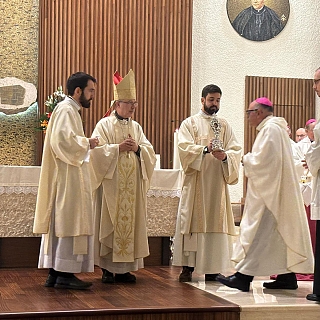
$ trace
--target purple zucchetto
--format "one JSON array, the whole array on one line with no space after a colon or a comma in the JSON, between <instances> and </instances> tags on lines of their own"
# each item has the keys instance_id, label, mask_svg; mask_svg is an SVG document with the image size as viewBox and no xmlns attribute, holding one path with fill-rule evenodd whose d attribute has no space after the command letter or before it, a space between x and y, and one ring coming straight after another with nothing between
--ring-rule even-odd
<instances>
[{"instance_id":1,"label":"purple zucchetto","mask_svg":"<svg viewBox=\"0 0 320 320\"><path fill-rule=\"evenodd\" d=\"M316 119L310 119L306 122L305 126L307 127L309 124L316 122Z\"/></svg>"},{"instance_id":2,"label":"purple zucchetto","mask_svg":"<svg viewBox=\"0 0 320 320\"><path fill-rule=\"evenodd\" d=\"M264 97L259 97L261 98L257 98L255 101L260 104L272 107L273 105L272 103L268 98Z\"/></svg>"}]
</instances>

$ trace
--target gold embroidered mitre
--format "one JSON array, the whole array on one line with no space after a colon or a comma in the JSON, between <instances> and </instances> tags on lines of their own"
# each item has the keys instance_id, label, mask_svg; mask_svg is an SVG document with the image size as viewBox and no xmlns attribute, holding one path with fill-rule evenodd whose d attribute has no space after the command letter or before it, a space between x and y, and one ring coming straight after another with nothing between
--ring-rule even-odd
<instances>
[{"instance_id":1,"label":"gold embroidered mitre","mask_svg":"<svg viewBox=\"0 0 320 320\"><path fill-rule=\"evenodd\" d=\"M135 80L134 73L132 69L130 69L130 70L126 76L122 79L117 70L114 74L114 100L136 100L136 93Z\"/></svg>"}]
</instances>

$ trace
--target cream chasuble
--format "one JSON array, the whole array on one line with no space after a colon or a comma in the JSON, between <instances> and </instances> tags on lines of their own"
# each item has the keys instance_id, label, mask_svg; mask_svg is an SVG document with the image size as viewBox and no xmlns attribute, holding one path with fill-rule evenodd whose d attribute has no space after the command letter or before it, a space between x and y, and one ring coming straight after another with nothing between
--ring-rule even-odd
<instances>
[{"instance_id":1,"label":"cream chasuble","mask_svg":"<svg viewBox=\"0 0 320 320\"><path fill-rule=\"evenodd\" d=\"M203 150L204 146L208 145L210 140L214 138L214 133L210 126L211 117L199 112L198 114L187 119L182 123L179 132L179 140L178 144L180 160L185 174L182 192L180 209L181 217L181 230L183 234L189 233L218 232L235 235L234 221L228 189L226 185L238 183L238 177L241 152L241 148L236 139L230 126L224 118L218 118L221 125L220 139L227 154L227 162L225 163L216 159L210 154L203 155Z\"/></svg>"},{"instance_id":2,"label":"cream chasuble","mask_svg":"<svg viewBox=\"0 0 320 320\"><path fill-rule=\"evenodd\" d=\"M110 116L99 121L91 136L99 136L100 143L91 153L92 172L95 203L95 219L96 237L95 248L97 261L102 257L112 254L112 262L124 262L129 263L149 255L146 220L146 194L156 161L155 153L152 146L143 133L141 126L133 120L118 120L113 112ZM119 153L119 144L130 134L140 147L140 159L133 151Z\"/></svg>"},{"instance_id":3,"label":"cream chasuble","mask_svg":"<svg viewBox=\"0 0 320 320\"><path fill-rule=\"evenodd\" d=\"M266 275L274 272L283 273L291 272L302 273L313 273L313 256L308 225L291 148L288 134L286 133L287 122L282 118L269 116L256 127L259 132L250 153L243 156L244 171L248 179L248 185L245 208L240 227L240 236L233 255L233 260L238 263L237 270L243 273L253 275ZM267 263L259 263L263 260Z\"/></svg>"},{"instance_id":4,"label":"cream chasuble","mask_svg":"<svg viewBox=\"0 0 320 320\"><path fill-rule=\"evenodd\" d=\"M241 148L235 137L231 127L225 119L218 117L221 127L220 139L227 154L227 159L225 163L214 158L212 154L203 154L203 149L215 136L210 124L212 117L201 112L183 121L179 130L178 141L179 156L184 173L183 188L178 211L177 224L174 245L173 265L186 265L196 267L195 271L199 273L215 273L222 272L230 268L233 237L236 233L228 188L228 184L234 184L238 182L239 167L241 154Z\"/></svg>"}]
</instances>

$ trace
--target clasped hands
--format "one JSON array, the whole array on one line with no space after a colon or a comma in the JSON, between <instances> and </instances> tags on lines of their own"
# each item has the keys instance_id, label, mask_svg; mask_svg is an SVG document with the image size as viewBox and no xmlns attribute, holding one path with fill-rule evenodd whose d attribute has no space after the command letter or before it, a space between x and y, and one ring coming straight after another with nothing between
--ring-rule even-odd
<instances>
[{"instance_id":1,"label":"clasped hands","mask_svg":"<svg viewBox=\"0 0 320 320\"><path fill-rule=\"evenodd\" d=\"M132 151L137 152L139 147L135 140L132 138L130 134L129 133L128 138L127 138L121 143L119 145L119 150L120 152L127 151Z\"/></svg>"},{"instance_id":2,"label":"clasped hands","mask_svg":"<svg viewBox=\"0 0 320 320\"><path fill-rule=\"evenodd\" d=\"M208 146L208 151L218 160L222 161L226 160L227 156L226 152L223 150L215 150L217 149L213 150L212 147L212 142L211 140Z\"/></svg>"},{"instance_id":3,"label":"clasped hands","mask_svg":"<svg viewBox=\"0 0 320 320\"><path fill-rule=\"evenodd\" d=\"M99 137L97 136L94 138L89 138L90 149L94 149L97 145L98 147L99 141Z\"/></svg>"}]
</instances>

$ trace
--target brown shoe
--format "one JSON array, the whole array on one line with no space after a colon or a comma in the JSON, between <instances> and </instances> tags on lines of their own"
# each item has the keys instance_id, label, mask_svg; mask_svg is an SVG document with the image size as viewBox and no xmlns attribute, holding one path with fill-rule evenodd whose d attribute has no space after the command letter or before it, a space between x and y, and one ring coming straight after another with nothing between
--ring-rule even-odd
<instances>
[{"instance_id":1,"label":"brown shoe","mask_svg":"<svg viewBox=\"0 0 320 320\"><path fill-rule=\"evenodd\" d=\"M180 275L179 276L179 282L188 282L192 281L192 273L194 269L193 267L183 266L183 269Z\"/></svg>"}]
</instances>

